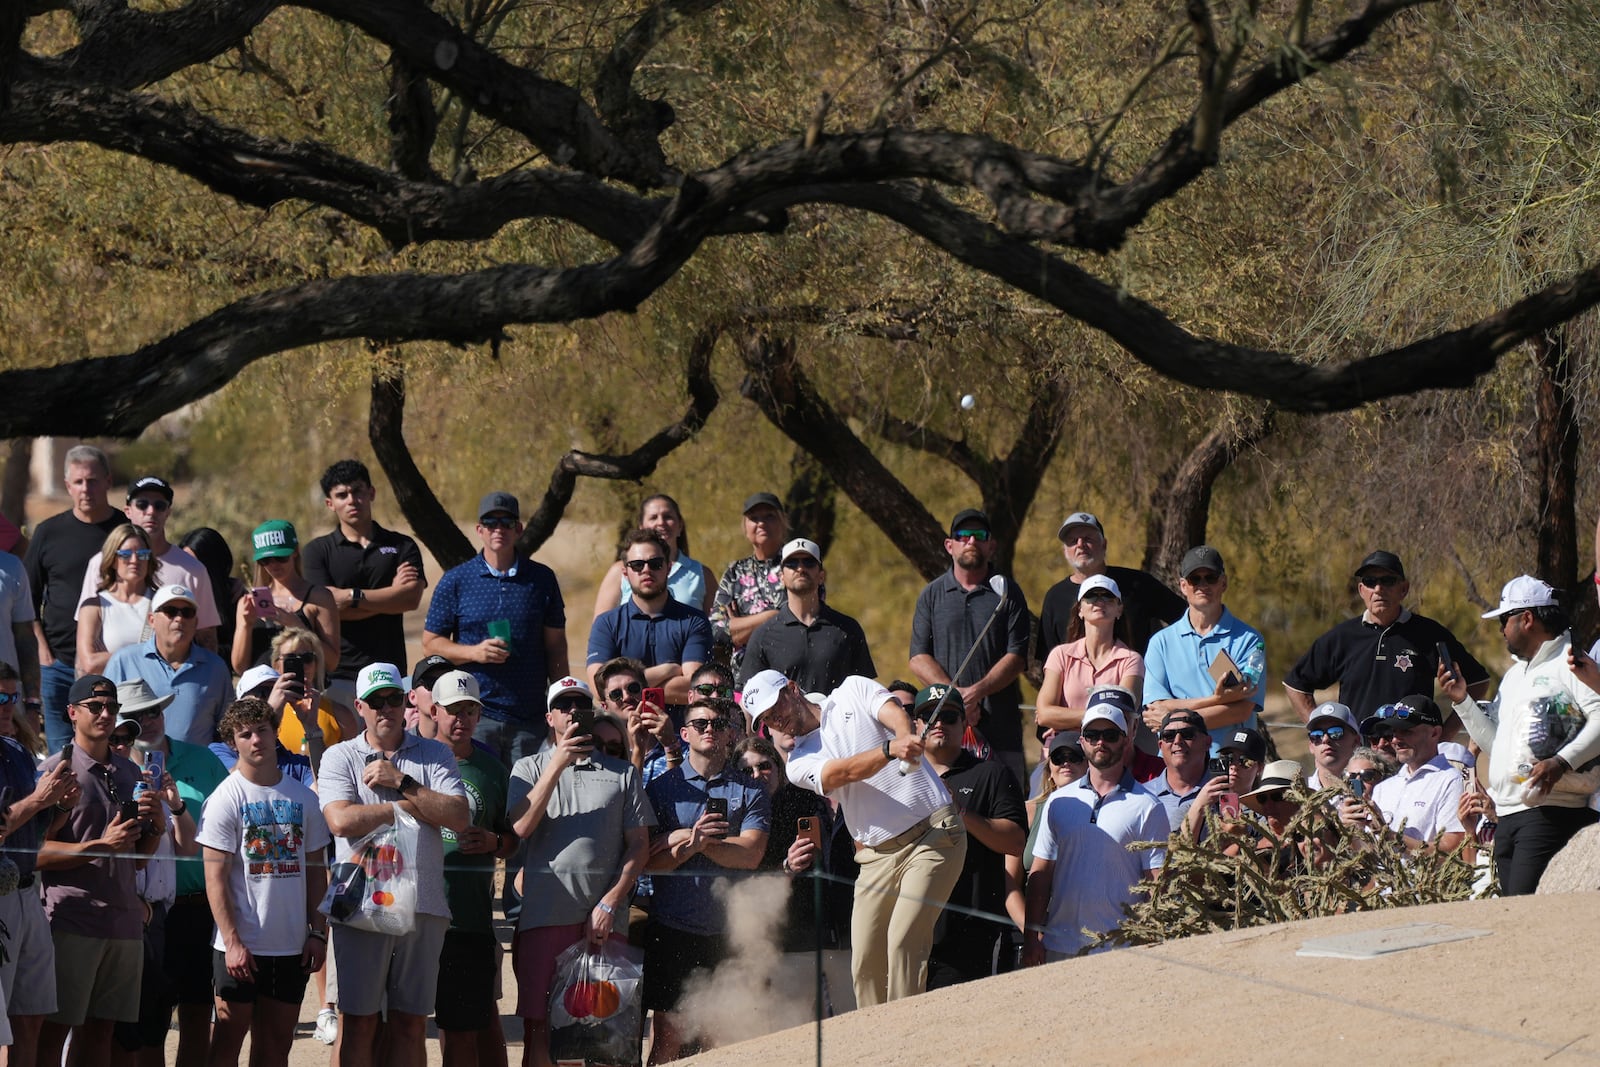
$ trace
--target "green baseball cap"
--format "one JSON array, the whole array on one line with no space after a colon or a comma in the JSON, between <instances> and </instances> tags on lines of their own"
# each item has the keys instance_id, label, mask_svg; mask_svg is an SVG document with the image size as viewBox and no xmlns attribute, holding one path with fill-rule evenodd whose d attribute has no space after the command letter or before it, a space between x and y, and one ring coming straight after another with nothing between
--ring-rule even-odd
<instances>
[{"instance_id":1,"label":"green baseball cap","mask_svg":"<svg viewBox=\"0 0 1600 1067\"><path fill-rule=\"evenodd\" d=\"M364 700L376 692L386 689L404 690L399 672L395 664L376 662L365 666L358 674L356 690L358 698Z\"/></svg>"},{"instance_id":2,"label":"green baseball cap","mask_svg":"<svg viewBox=\"0 0 1600 1067\"><path fill-rule=\"evenodd\" d=\"M280 558L292 556L298 547L298 540L294 526L286 520L270 520L258 526L252 533L254 560L258 562L270 558Z\"/></svg>"}]
</instances>

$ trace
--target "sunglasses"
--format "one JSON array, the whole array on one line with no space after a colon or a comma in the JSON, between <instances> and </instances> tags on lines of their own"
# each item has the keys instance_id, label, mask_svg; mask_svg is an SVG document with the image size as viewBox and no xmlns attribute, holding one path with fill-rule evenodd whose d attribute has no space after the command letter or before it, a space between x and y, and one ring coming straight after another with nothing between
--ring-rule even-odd
<instances>
[{"instance_id":1,"label":"sunglasses","mask_svg":"<svg viewBox=\"0 0 1600 1067\"><path fill-rule=\"evenodd\" d=\"M488 530L511 530L518 524L518 520L510 517L502 516L491 516L479 520L479 525Z\"/></svg>"},{"instance_id":2,"label":"sunglasses","mask_svg":"<svg viewBox=\"0 0 1600 1067\"><path fill-rule=\"evenodd\" d=\"M926 722L935 721L943 725L950 725L956 723L963 714L961 709L947 705L937 711L937 717L933 717L932 708L925 708L917 712L913 712L913 716L916 720Z\"/></svg>"},{"instance_id":3,"label":"sunglasses","mask_svg":"<svg viewBox=\"0 0 1600 1067\"><path fill-rule=\"evenodd\" d=\"M1348 732L1346 728L1341 726L1325 728L1308 730L1307 738L1311 744L1320 744L1325 741L1329 743L1336 743L1342 740Z\"/></svg>"},{"instance_id":4,"label":"sunglasses","mask_svg":"<svg viewBox=\"0 0 1600 1067\"><path fill-rule=\"evenodd\" d=\"M172 505L164 499L159 498L153 499L141 498L130 501L129 506L137 510L144 511L162 512L168 510Z\"/></svg>"},{"instance_id":5,"label":"sunglasses","mask_svg":"<svg viewBox=\"0 0 1600 1067\"><path fill-rule=\"evenodd\" d=\"M1255 799L1261 803L1283 803L1286 799L1286 790L1273 790L1273 791L1256 795Z\"/></svg>"},{"instance_id":6,"label":"sunglasses","mask_svg":"<svg viewBox=\"0 0 1600 1067\"><path fill-rule=\"evenodd\" d=\"M1192 741L1200 736L1200 730L1191 727L1164 730L1158 736L1161 741L1171 743L1181 740L1186 741Z\"/></svg>"},{"instance_id":7,"label":"sunglasses","mask_svg":"<svg viewBox=\"0 0 1600 1067\"><path fill-rule=\"evenodd\" d=\"M604 754L620 759L625 759L627 755L626 750L622 744L615 742L610 742L599 745L600 749Z\"/></svg>"},{"instance_id":8,"label":"sunglasses","mask_svg":"<svg viewBox=\"0 0 1600 1067\"><path fill-rule=\"evenodd\" d=\"M952 532L951 538L958 541L971 540L981 543L986 542L991 538L991 531L984 529L960 529Z\"/></svg>"},{"instance_id":9,"label":"sunglasses","mask_svg":"<svg viewBox=\"0 0 1600 1067\"><path fill-rule=\"evenodd\" d=\"M729 729L731 725L731 720L725 718L703 719L688 719L684 724L702 734L712 731L721 731Z\"/></svg>"},{"instance_id":10,"label":"sunglasses","mask_svg":"<svg viewBox=\"0 0 1600 1067\"><path fill-rule=\"evenodd\" d=\"M1221 579L1221 575L1213 572L1196 572L1185 577L1185 581L1192 585L1210 585L1218 583Z\"/></svg>"},{"instance_id":11,"label":"sunglasses","mask_svg":"<svg viewBox=\"0 0 1600 1067\"><path fill-rule=\"evenodd\" d=\"M1391 588L1401 583L1404 580L1394 574L1377 576L1363 575L1358 578L1359 583L1362 587L1370 589L1379 588Z\"/></svg>"},{"instance_id":12,"label":"sunglasses","mask_svg":"<svg viewBox=\"0 0 1600 1067\"><path fill-rule=\"evenodd\" d=\"M107 714L115 714L120 708L120 704L114 701L100 700L101 701L92 700L79 703L77 706L90 712L93 716L97 717Z\"/></svg>"},{"instance_id":13,"label":"sunglasses","mask_svg":"<svg viewBox=\"0 0 1600 1067\"><path fill-rule=\"evenodd\" d=\"M387 708L399 708L405 706L405 694L397 692L387 696L370 696L363 699L364 703L375 710Z\"/></svg>"},{"instance_id":14,"label":"sunglasses","mask_svg":"<svg viewBox=\"0 0 1600 1067\"><path fill-rule=\"evenodd\" d=\"M109 739L109 744L114 747L126 747L131 746L137 737L130 731L122 731L120 732L114 732Z\"/></svg>"},{"instance_id":15,"label":"sunglasses","mask_svg":"<svg viewBox=\"0 0 1600 1067\"><path fill-rule=\"evenodd\" d=\"M643 688L639 682L630 682L624 686L609 690L606 694L607 698L614 702L620 702L625 695L635 697L641 695Z\"/></svg>"},{"instance_id":16,"label":"sunglasses","mask_svg":"<svg viewBox=\"0 0 1600 1067\"><path fill-rule=\"evenodd\" d=\"M734 691L732 686L724 686L711 683L699 683L691 686L691 691L703 697L715 697L725 699L731 699Z\"/></svg>"},{"instance_id":17,"label":"sunglasses","mask_svg":"<svg viewBox=\"0 0 1600 1067\"><path fill-rule=\"evenodd\" d=\"M152 555L151 549L120 549L115 551L115 555L117 559L125 561L134 560L141 561L146 561L150 559Z\"/></svg>"},{"instance_id":18,"label":"sunglasses","mask_svg":"<svg viewBox=\"0 0 1600 1067\"><path fill-rule=\"evenodd\" d=\"M753 773L764 773L774 771L774 764L769 760L764 759L751 764L746 764L746 771Z\"/></svg>"},{"instance_id":19,"label":"sunglasses","mask_svg":"<svg viewBox=\"0 0 1600 1067\"><path fill-rule=\"evenodd\" d=\"M1503 633L1511 620L1520 615L1527 613L1527 609L1520 609L1511 611L1500 617L1499 622L1500 628Z\"/></svg>"},{"instance_id":20,"label":"sunglasses","mask_svg":"<svg viewBox=\"0 0 1600 1067\"><path fill-rule=\"evenodd\" d=\"M1345 782L1352 784L1359 781L1367 785L1374 785L1383 780L1384 776L1381 771L1375 768L1371 768L1362 771L1346 773Z\"/></svg>"},{"instance_id":21,"label":"sunglasses","mask_svg":"<svg viewBox=\"0 0 1600 1067\"><path fill-rule=\"evenodd\" d=\"M1219 763L1224 767L1237 766L1245 768L1253 768L1258 765L1258 761L1234 752L1225 752L1218 756Z\"/></svg>"},{"instance_id":22,"label":"sunglasses","mask_svg":"<svg viewBox=\"0 0 1600 1067\"><path fill-rule=\"evenodd\" d=\"M595 709L592 701L576 700L557 701L550 705L551 709L564 712L570 715L575 711L591 711Z\"/></svg>"},{"instance_id":23,"label":"sunglasses","mask_svg":"<svg viewBox=\"0 0 1600 1067\"><path fill-rule=\"evenodd\" d=\"M1082 595L1081 600L1088 601L1114 601L1119 599L1108 591L1100 589L1095 589Z\"/></svg>"},{"instance_id":24,"label":"sunglasses","mask_svg":"<svg viewBox=\"0 0 1600 1067\"><path fill-rule=\"evenodd\" d=\"M1103 730L1093 729L1086 729L1081 731L1080 736L1083 740L1095 743L1113 744L1121 741L1125 735L1123 731L1113 728Z\"/></svg>"},{"instance_id":25,"label":"sunglasses","mask_svg":"<svg viewBox=\"0 0 1600 1067\"><path fill-rule=\"evenodd\" d=\"M625 565L628 570L636 574L642 574L647 571L658 571L664 568L667 560L659 555L641 560L628 560Z\"/></svg>"},{"instance_id":26,"label":"sunglasses","mask_svg":"<svg viewBox=\"0 0 1600 1067\"><path fill-rule=\"evenodd\" d=\"M197 608L191 605L184 606L164 606L159 612L169 618L186 619L194 619L197 615Z\"/></svg>"},{"instance_id":27,"label":"sunglasses","mask_svg":"<svg viewBox=\"0 0 1600 1067\"><path fill-rule=\"evenodd\" d=\"M17 702L21 699L21 693L0 693L0 706L10 705Z\"/></svg>"},{"instance_id":28,"label":"sunglasses","mask_svg":"<svg viewBox=\"0 0 1600 1067\"><path fill-rule=\"evenodd\" d=\"M783 561L782 565L784 569L793 570L808 570L815 569L820 566L819 562L810 556L797 556Z\"/></svg>"},{"instance_id":29,"label":"sunglasses","mask_svg":"<svg viewBox=\"0 0 1600 1067\"><path fill-rule=\"evenodd\" d=\"M1388 721L1394 723L1397 728L1407 728L1413 725L1420 725L1424 723L1425 712L1395 704L1388 704L1380 707L1373 714L1372 718L1381 721Z\"/></svg>"},{"instance_id":30,"label":"sunglasses","mask_svg":"<svg viewBox=\"0 0 1600 1067\"><path fill-rule=\"evenodd\" d=\"M1049 754L1049 761L1055 768L1071 764L1079 764L1084 762L1086 758L1080 747L1074 746L1069 746L1052 750Z\"/></svg>"}]
</instances>

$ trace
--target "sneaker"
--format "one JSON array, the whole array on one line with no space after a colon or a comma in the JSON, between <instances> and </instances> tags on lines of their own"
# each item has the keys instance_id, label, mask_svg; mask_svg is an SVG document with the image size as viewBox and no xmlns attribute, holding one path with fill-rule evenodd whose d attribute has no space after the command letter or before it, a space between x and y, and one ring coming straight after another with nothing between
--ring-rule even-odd
<instances>
[{"instance_id":1,"label":"sneaker","mask_svg":"<svg viewBox=\"0 0 1600 1067\"><path fill-rule=\"evenodd\" d=\"M338 1021L336 1012L332 1009L324 1008L319 1011L313 1036L324 1045L332 1045L336 1041L338 1029Z\"/></svg>"}]
</instances>

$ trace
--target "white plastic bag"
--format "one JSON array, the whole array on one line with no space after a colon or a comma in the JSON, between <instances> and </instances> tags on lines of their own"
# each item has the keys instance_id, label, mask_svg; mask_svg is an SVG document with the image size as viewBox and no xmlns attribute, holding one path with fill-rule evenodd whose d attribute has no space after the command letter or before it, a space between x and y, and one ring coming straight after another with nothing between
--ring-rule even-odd
<instances>
[{"instance_id":1,"label":"white plastic bag","mask_svg":"<svg viewBox=\"0 0 1600 1067\"><path fill-rule=\"evenodd\" d=\"M355 844L348 859L330 869L328 889L319 910L333 921L355 928L392 936L410 933L415 923L418 883L415 865L418 849L418 822L398 804L394 804L394 822L363 837Z\"/></svg>"}]
</instances>

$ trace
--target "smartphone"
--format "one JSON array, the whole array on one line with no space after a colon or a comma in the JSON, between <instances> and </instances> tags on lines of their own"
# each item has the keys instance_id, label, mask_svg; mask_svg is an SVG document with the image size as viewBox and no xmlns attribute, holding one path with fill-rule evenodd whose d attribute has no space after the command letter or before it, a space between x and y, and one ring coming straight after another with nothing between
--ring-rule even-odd
<instances>
[{"instance_id":1,"label":"smartphone","mask_svg":"<svg viewBox=\"0 0 1600 1067\"><path fill-rule=\"evenodd\" d=\"M728 812L728 802L726 798L722 797L708 797L706 803L706 813L719 815L726 819Z\"/></svg>"},{"instance_id":2,"label":"smartphone","mask_svg":"<svg viewBox=\"0 0 1600 1067\"><path fill-rule=\"evenodd\" d=\"M159 790L164 779L166 754L159 750L152 750L146 755L145 770L151 788Z\"/></svg>"},{"instance_id":3,"label":"smartphone","mask_svg":"<svg viewBox=\"0 0 1600 1067\"><path fill-rule=\"evenodd\" d=\"M595 711L591 709L581 709L570 712L571 721L577 726L577 736L592 736L595 719Z\"/></svg>"},{"instance_id":4,"label":"smartphone","mask_svg":"<svg viewBox=\"0 0 1600 1067\"><path fill-rule=\"evenodd\" d=\"M1456 672L1450 652L1447 643L1441 641L1437 643L1436 649L1439 662L1443 667L1446 673L1453 678Z\"/></svg>"},{"instance_id":5,"label":"smartphone","mask_svg":"<svg viewBox=\"0 0 1600 1067\"><path fill-rule=\"evenodd\" d=\"M303 684L306 678L306 665L314 659L311 655L304 653L286 653L283 657L283 673L295 679Z\"/></svg>"},{"instance_id":6,"label":"smartphone","mask_svg":"<svg viewBox=\"0 0 1600 1067\"><path fill-rule=\"evenodd\" d=\"M1347 780L1353 795L1356 799L1363 799L1365 794L1365 780L1358 775Z\"/></svg>"},{"instance_id":7,"label":"smartphone","mask_svg":"<svg viewBox=\"0 0 1600 1067\"><path fill-rule=\"evenodd\" d=\"M121 803L119 813L122 820L128 822L136 821L139 817L139 806L137 800L126 800Z\"/></svg>"},{"instance_id":8,"label":"smartphone","mask_svg":"<svg viewBox=\"0 0 1600 1067\"><path fill-rule=\"evenodd\" d=\"M641 698L642 702L651 704L658 710L664 710L666 706L666 700L663 687L648 687L643 690Z\"/></svg>"},{"instance_id":9,"label":"smartphone","mask_svg":"<svg viewBox=\"0 0 1600 1067\"><path fill-rule=\"evenodd\" d=\"M1241 802L1239 794L1232 792L1226 792L1219 797L1218 806L1219 815L1225 818L1239 818L1241 811Z\"/></svg>"},{"instance_id":10,"label":"smartphone","mask_svg":"<svg viewBox=\"0 0 1600 1067\"><path fill-rule=\"evenodd\" d=\"M810 839L819 851L822 846L821 829L816 819L811 817L802 817L797 819L797 838Z\"/></svg>"},{"instance_id":11,"label":"smartphone","mask_svg":"<svg viewBox=\"0 0 1600 1067\"><path fill-rule=\"evenodd\" d=\"M375 751L367 755L364 762L368 764L385 758L382 752Z\"/></svg>"},{"instance_id":12,"label":"smartphone","mask_svg":"<svg viewBox=\"0 0 1600 1067\"><path fill-rule=\"evenodd\" d=\"M269 586L256 586L251 588L250 593L255 606L259 613L270 615L273 611L274 603Z\"/></svg>"}]
</instances>

